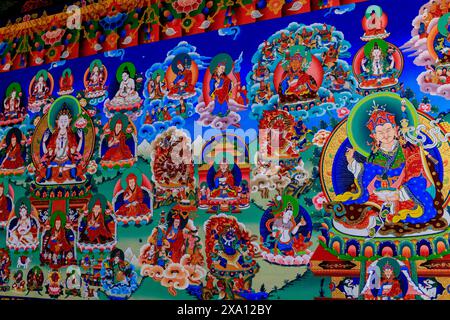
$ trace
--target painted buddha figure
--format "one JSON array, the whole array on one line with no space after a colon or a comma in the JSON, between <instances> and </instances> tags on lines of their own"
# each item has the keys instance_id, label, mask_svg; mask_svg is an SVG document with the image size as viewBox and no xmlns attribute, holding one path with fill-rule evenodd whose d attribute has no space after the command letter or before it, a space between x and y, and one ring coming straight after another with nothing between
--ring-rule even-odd
<instances>
[{"instance_id":1,"label":"painted buddha figure","mask_svg":"<svg viewBox=\"0 0 450 320\"><path fill-rule=\"evenodd\" d=\"M366 34L374 35L384 33L385 31L383 28L382 19L381 15L378 15L374 9L370 14L366 24L367 26L367 30Z\"/></svg>"},{"instance_id":2,"label":"painted buddha figure","mask_svg":"<svg viewBox=\"0 0 450 320\"><path fill-rule=\"evenodd\" d=\"M294 256L296 252L307 247L303 242L304 237L300 233L301 230L307 223L304 218L300 215L297 200L293 198L285 196L283 200L280 196L275 201L279 203L274 203L274 207L272 209L273 217L265 222L264 226L267 230L268 234L265 240L265 246L272 249L275 254Z\"/></svg>"},{"instance_id":3,"label":"painted buddha figure","mask_svg":"<svg viewBox=\"0 0 450 320\"><path fill-rule=\"evenodd\" d=\"M79 242L96 245L100 244L101 245L106 243L113 242L115 238L115 223L111 216L106 214L105 209L106 202L98 199L93 205L91 209L86 216L81 219L79 227Z\"/></svg>"},{"instance_id":4,"label":"painted buddha figure","mask_svg":"<svg viewBox=\"0 0 450 320\"><path fill-rule=\"evenodd\" d=\"M29 200L22 199L17 202L15 208L16 214L9 220L7 229L7 245L10 249L17 250L22 250L35 249L39 243L39 224L36 218L33 217L31 211L31 206Z\"/></svg>"},{"instance_id":5,"label":"painted buddha figure","mask_svg":"<svg viewBox=\"0 0 450 320\"><path fill-rule=\"evenodd\" d=\"M185 60L178 60L174 63L172 65L175 75L175 79L171 82L169 91L169 95L176 99L185 96L189 96L195 93L195 89L192 83L193 76L189 66L189 62L190 58L186 58Z\"/></svg>"},{"instance_id":6,"label":"painted buddha figure","mask_svg":"<svg viewBox=\"0 0 450 320\"><path fill-rule=\"evenodd\" d=\"M115 95L113 99L106 104L110 109L131 109L136 106L140 106L142 100L136 90L136 84L135 80L131 76L131 72L128 68L128 66L125 66L122 71L120 84L118 90Z\"/></svg>"},{"instance_id":7,"label":"painted buddha figure","mask_svg":"<svg viewBox=\"0 0 450 320\"><path fill-rule=\"evenodd\" d=\"M132 173L127 176L126 180L127 184L126 188L124 192L123 201L123 205L118 209L116 213L118 216L131 217L137 217L149 214L151 211L150 209L144 201L144 196L143 189L138 185L137 180L137 176Z\"/></svg>"},{"instance_id":8,"label":"painted buddha figure","mask_svg":"<svg viewBox=\"0 0 450 320\"><path fill-rule=\"evenodd\" d=\"M233 172L229 169L229 164L225 161L219 165L219 170L215 173L214 178L214 187L211 192L211 196L215 198L231 198L237 196L237 192L235 186L235 178Z\"/></svg>"},{"instance_id":9,"label":"painted buddha figure","mask_svg":"<svg viewBox=\"0 0 450 320\"><path fill-rule=\"evenodd\" d=\"M48 228L44 234L42 240L42 245L40 258L42 263L48 264L51 268L59 268L68 265L76 264L74 243L75 239L74 233L66 224L66 217L64 213L60 211L57 211L52 214Z\"/></svg>"},{"instance_id":10,"label":"painted buddha figure","mask_svg":"<svg viewBox=\"0 0 450 320\"><path fill-rule=\"evenodd\" d=\"M214 108L212 112L213 115L222 116L226 116L229 112L228 104L230 92L232 84L231 80L228 77L225 72L226 66L226 62L219 62L213 72L210 82L210 95L214 101Z\"/></svg>"},{"instance_id":11,"label":"painted buddha figure","mask_svg":"<svg viewBox=\"0 0 450 320\"><path fill-rule=\"evenodd\" d=\"M18 90L14 88L10 93L5 99L3 104L4 108L3 111L3 115L5 119L13 119L17 117L21 117L23 111L21 105L21 101Z\"/></svg>"},{"instance_id":12,"label":"painted buddha figure","mask_svg":"<svg viewBox=\"0 0 450 320\"><path fill-rule=\"evenodd\" d=\"M162 70L156 70L152 76L152 78L149 83L149 94L150 98L155 100L162 99L165 95L167 92L167 86L164 77L164 71Z\"/></svg>"},{"instance_id":13,"label":"painted buddha figure","mask_svg":"<svg viewBox=\"0 0 450 320\"><path fill-rule=\"evenodd\" d=\"M129 146L127 144L127 137L124 131L125 131L124 124L122 120L118 119L115 123L112 129L107 138L107 146L108 148L102 158L103 161L112 161L117 162L131 159L134 157L131 151Z\"/></svg>"},{"instance_id":14,"label":"painted buddha figure","mask_svg":"<svg viewBox=\"0 0 450 320\"><path fill-rule=\"evenodd\" d=\"M47 84L43 74L40 74L39 76L34 83L32 90L32 94L36 101L37 100L43 100L47 98L50 90Z\"/></svg>"},{"instance_id":15,"label":"painted buddha figure","mask_svg":"<svg viewBox=\"0 0 450 320\"><path fill-rule=\"evenodd\" d=\"M88 79L88 90L91 91L103 90L104 79L102 66L98 64L94 64L91 71L90 71Z\"/></svg>"},{"instance_id":16,"label":"painted buddha figure","mask_svg":"<svg viewBox=\"0 0 450 320\"><path fill-rule=\"evenodd\" d=\"M14 128L7 134L6 144L7 143L5 152L6 152L5 156L0 165L0 169L7 170L12 170L24 167L25 161L23 155L21 143L22 141L22 133Z\"/></svg>"},{"instance_id":17,"label":"painted buddha figure","mask_svg":"<svg viewBox=\"0 0 450 320\"><path fill-rule=\"evenodd\" d=\"M293 103L297 101L305 101L315 99L319 88L314 78L305 71L307 69L308 63L305 58L299 53L295 53L294 55L286 57L287 63L280 83L278 89L278 93L280 96L280 103Z\"/></svg>"},{"instance_id":18,"label":"painted buddha figure","mask_svg":"<svg viewBox=\"0 0 450 320\"><path fill-rule=\"evenodd\" d=\"M52 133L49 129L45 131L42 141L42 150L43 154L41 160L45 171L40 178L40 183L48 181L61 183L70 180L82 181L77 170L77 166L83 155L81 155L84 139L84 134L82 130L78 130L75 134L72 129L72 115L68 107L64 102L56 117L56 127Z\"/></svg>"},{"instance_id":19,"label":"painted buddha figure","mask_svg":"<svg viewBox=\"0 0 450 320\"><path fill-rule=\"evenodd\" d=\"M346 169L353 175L355 188L336 197L335 201L326 206L327 210L334 213L334 220L344 226L348 232L359 232L363 230L369 230L369 236L375 236L375 221L380 217L387 219L380 230L381 234L415 232L410 226L418 226L417 232L423 229L432 220L435 228L446 226L438 217L435 201L440 203L438 190L434 199L429 188L438 182L428 174L428 166L424 152L420 147L405 140L401 134L395 115L374 104L367 124L372 142L372 149L367 159L363 160L355 155L355 148L348 148L345 155L348 164ZM405 111L406 106L402 105L403 118L402 125L408 122Z\"/></svg>"}]
</instances>

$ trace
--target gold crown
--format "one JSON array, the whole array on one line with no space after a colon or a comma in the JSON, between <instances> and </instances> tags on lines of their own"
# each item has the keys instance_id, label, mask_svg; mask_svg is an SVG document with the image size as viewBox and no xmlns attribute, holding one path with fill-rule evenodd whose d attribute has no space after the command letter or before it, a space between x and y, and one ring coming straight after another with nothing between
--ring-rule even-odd
<instances>
[{"instance_id":1,"label":"gold crown","mask_svg":"<svg viewBox=\"0 0 450 320\"><path fill-rule=\"evenodd\" d=\"M70 118L72 118L72 115L70 110L67 104L64 102L61 109L58 113L57 115L57 119L61 116L65 115L69 117Z\"/></svg>"}]
</instances>

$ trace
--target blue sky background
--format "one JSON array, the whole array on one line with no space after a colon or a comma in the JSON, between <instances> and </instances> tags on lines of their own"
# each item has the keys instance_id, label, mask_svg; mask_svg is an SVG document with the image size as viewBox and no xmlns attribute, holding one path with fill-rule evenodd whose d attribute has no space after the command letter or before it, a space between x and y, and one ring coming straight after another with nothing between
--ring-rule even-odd
<instances>
[{"instance_id":1,"label":"blue sky background","mask_svg":"<svg viewBox=\"0 0 450 320\"><path fill-rule=\"evenodd\" d=\"M135 64L138 71L145 73L155 63L164 61L168 52L183 40L196 47L199 54L203 56L212 57L224 51L236 60L243 51L243 61L241 65L241 80L245 83L245 77L252 67L251 59L260 44L271 35L281 29L285 28L290 22L296 22L308 25L314 23L326 23L334 26L345 34L345 39L350 42L352 46L350 50L352 57L345 59L351 66L353 56L365 43L360 38L363 33L361 25L361 20L367 7L372 4L380 5L389 18L387 29L392 35L386 40L400 47L409 40L412 28L412 21L417 14L424 2L416 0L412 1L404 0L381 0L355 4L355 9L344 14L335 14L335 9L325 10L265 21L239 27L239 33L236 37L232 35L222 35L217 31L159 42L126 49L123 55L103 54L64 61L56 65L47 65L9 72L0 75L0 99L3 99L7 86L14 81L20 82L26 97L22 102L27 102L28 88L31 78L41 69L49 69L55 80L54 97L58 89L58 81L64 69L71 68L75 79L74 94L78 91L84 89L83 76L91 61L100 58L109 70L108 84L110 86L109 97L113 97L117 86L115 76L116 70L122 62L131 61ZM419 100L423 96L415 79L424 68L415 66L412 62L413 58L408 57L404 54L405 65L401 80L407 86L414 90ZM257 124L255 120L250 119L248 110L240 113L242 118L241 123L242 128L256 128ZM449 103L443 98L430 96L432 103L439 106L440 111L448 111ZM187 120L184 127L192 132L194 122L199 116L195 115ZM199 81L203 79L204 69L200 74Z\"/></svg>"}]
</instances>

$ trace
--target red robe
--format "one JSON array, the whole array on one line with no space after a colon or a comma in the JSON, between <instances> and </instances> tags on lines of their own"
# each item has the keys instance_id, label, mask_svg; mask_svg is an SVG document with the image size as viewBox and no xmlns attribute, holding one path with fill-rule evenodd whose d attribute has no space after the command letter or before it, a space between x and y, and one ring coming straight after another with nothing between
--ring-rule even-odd
<instances>
[{"instance_id":1,"label":"red robe","mask_svg":"<svg viewBox=\"0 0 450 320\"><path fill-rule=\"evenodd\" d=\"M84 232L89 240L89 243L100 243L103 241L99 237L103 237L107 241L113 240L111 232L105 224L104 218L101 212L95 219L94 213L90 212L87 218L87 224L86 229ZM93 224L100 224L96 227L90 224L93 219Z\"/></svg>"},{"instance_id":2,"label":"red robe","mask_svg":"<svg viewBox=\"0 0 450 320\"><path fill-rule=\"evenodd\" d=\"M181 78L175 81L174 82L172 87L170 90L169 94L177 94L180 88L180 83L184 81L184 87L182 90L185 92L192 92L194 91L194 87L191 82L192 82L192 72L187 69L182 70L184 71L179 71L177 74L177 78Z\"/></svg>"},{"instance_id":3,"label":"red robe","mask_svg":"<svg viewBox=\"0 0 450 320\"><path fill-rule=\"evenodd\" d=\"M43 156L43 161L53 161L56 157L56 143L59 132L59 131L58 127L53 133L49 139L47 143L47 153ZM77 151L78 144L76 136L71 130L67 131L68 146L69 148L67 156L72 162L75 162L76 158L79 154Z\"/></svg>"},{"instance_id":4,"label":"red robe","mask_svg":"<svg viewBox=\"0 0 450 320\"><path fill-rule=\"evenodd\" d=\"M397 296L402 293L402 290L401 290L399 281L396 279L386 280L388 279L382 279L381 284L382 285L391 285L391 287L387 293L384 289L381 296L386 297L390 297L392 298Z\"/></svg>"},{"instance_id":5,"label":"red robe","mask_svg":"<svg viewBox=\"0 0 450 320\"><path fill-rule=\"evenodd\" d=\"M125 203L121 206L117 212L118 216L134 217L143 215L148 214L150 210L147 205L143 202L144 200L144 195L142 189L137 185L133 191L128 187L125 191L124 195L131 194L130 198L128 200L124 200ZM127 208L127 205L132 203L137 201L137 205L129 205Z\"/></svg>"},{"instance_id":6,"label":"red robe","mask_svg":"<svg viewBox=\"0 0 450 320\"><path fill-rule=\"evenodd\" d=\"M171 258L174 263L179 263L181 259L181 258L184 254L184 252L182 252L182 247L184 243L184 238L182 230L179 227L175 235L171 234L174 230L173 231L173 226L172 226L168 229L166 238L170 245L170 251L172 254ZM171 237L173 238L169 238L169 235L173 236Z\"/></svg>"},{"instance_id":7,"label":"red robe","mask_svg":"<svg viewBox=\"0 0 450 320\"><path fill-rule=\"evenodd\" d=\"M72 83L71 79L67 73L61 80L61 85L60 87L61 91L67 91L72 89Z\"/></svg>"},{"instance_id":8,"label":"red robe","mask_svg":"<svg viewBox=\"0 0 450 320\"><path fill-rule=\"evenodd\" d=\"M1 167L4 169L15 169L20 168L24 166L24 160L21 154L21 149L20 145L16 144L15 146L10 145L7 149L7 156Z\"/></svg>"},{"instance_id":9,"label":"red robe","mask_svg":"<svg viewBox=\"0 0 450 320\"><path fill-rule=\"evenodd\" d=\"M216 181L221 178L226 178L226 182L225 182L229 189L225 191L228 195L229 196L233 197L237 195L237 193L234 189L234 178L232 173L228 170L226 172L222 172L220 169L215 175L214 177L214 181ZM224 191L220 189L220 186L211 192L211 197L215 197L219 196L221 192L223 192Z\"/></svg>"},{"instance_id":10,"label":"red robe","mask_svg":"<svg viewBox=\"0 0 450 320\"><path fill-rule=\"evenodd\" d=\"M8 198L3 194L4 195L0 196L0 222L6 222L8 219L10 213L8 209Z\"/></svg>"},{"instance_id":11,"label":"red robe","mask_svg":"<svg viewBox=\"0 0 450 320\"><path fill-rule=\"evenodd\" d=\"M220 76L214 75L213 78L216 82L220 83L221 79L223 82L220 88L214 89L216 88L211 88L213 89L213 93L220 104L222 104L229 101L229 94L231 87L231 81L224 73Z\"/></svg>"},{"instance_id":12,"label":"red robe","mask_svg":"<svg viewBox=\"0 0 450 320\"><path fill-rule=\"evenodd\" d=\"M67 241L65 229L61 227L58 231L54 228L51 229L50 237L48 242L49 248L51 253L57 253L55 254L71 252L72 248L71 244Z\"/></svg>"},{"instance_id":13,"label":"red robe","mask_svg":"<svg viewBox=\"0 0 450 320\"><path fill-rule=\"evenodd\" d=\"M108 140L108 142L112 141L115 137L118 137L119 142L111 146L105 153L103 157L104 162L105 161L118 161L125 160L133 158L133 156L130 150L130 149L126 143L126 138L125 134L121 131L118 136L114 133L112 134Z\"/></svg>"},{"instance_id":14,"label":"red robe","mask_svg":"<svg viewBox=\"0 0 450 320\"><path fill-rule=\"evenodd\" d=\"M46 172L47 166L56 160L56 143L59 131L58 127L53 133L49 139L47 143L47 153L42 157L41 161L42 165L39 172L42 177L46 177ZM76 163L77 160L81 159L81 154L77 151L78 145L77 139L75 134L69 129L67 132L68 145L68 149L66 157L71 163ZM59 177L59 168L53 166L52 171L51 179L56 182L61 183L71 179L69 170L64 171L62 177ZM77 169L77 175L79 174Z\"/></svg>"},{"instance_id":15,"label":"red robe","mask_svg":"<svg viewBox=\"0 0 450 320\"><path fill-rule=\"evenodd\" d=\"M163 117L165 121L170 121L172 118L168 110L163 110Z\"/></svg>"},{"instance_id":16,"label":"red robe","mask_svg":"<svg viewBox=\"0 0 450 320\"><path fill-rule=\"evenodd\" d=\"M145 123L148 124L152 124L153 122L153 118L150 114L146 115L144 124Z\"/></svg>"}]
</instances>

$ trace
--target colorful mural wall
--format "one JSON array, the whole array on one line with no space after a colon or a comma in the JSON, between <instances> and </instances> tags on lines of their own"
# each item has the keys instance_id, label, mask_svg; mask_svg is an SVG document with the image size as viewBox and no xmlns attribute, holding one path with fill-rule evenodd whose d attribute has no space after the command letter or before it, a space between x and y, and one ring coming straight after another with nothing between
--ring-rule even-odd
<instances>
[{"instance_id":1,"label":"colorful mural wall","mask_svg":"<svg viewBox=\"0 0 450 320\"><path fill-rule=\"evenodd\" d=\"M405 299L449 299L450 255L448 202L450 193L449 99L450 77L450 0L413 1L377 0L330 7L331 1L319 1L313 9L323 9L299 15L288 14L302 1L280 1L275 11L273 1L233 1L224 9L215 2L173 1L155 7L163 13L156 24L150 23L148 2L136 2L134 18L120 12L130 1L108 2L109 14L115 5L122 9L97 21L83 19L83 30L54 28L38 37L19 36L26 20L0 29L16 37L3 37L0 86L0 296L57 299L183 299L187 300L358 299L390 300ZM188 4L202 11L203 21L182 12ZM193 36L195 26L208 22L216 26ZM163 27L165 36L154 38L153 26ZM91 2L89 8L99 8L102 2ZM170 26L170 17L180 25Z\"/></svg>"}]
</instances>

